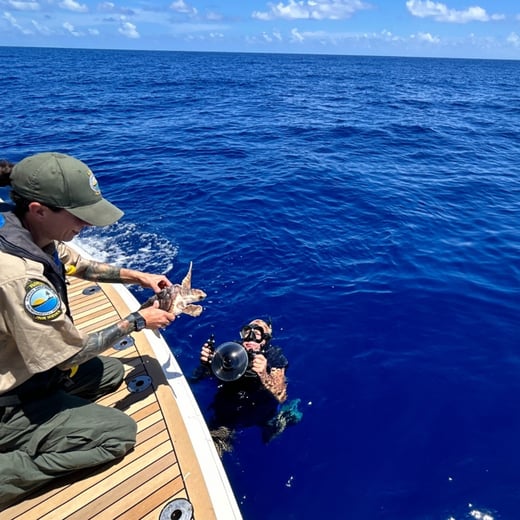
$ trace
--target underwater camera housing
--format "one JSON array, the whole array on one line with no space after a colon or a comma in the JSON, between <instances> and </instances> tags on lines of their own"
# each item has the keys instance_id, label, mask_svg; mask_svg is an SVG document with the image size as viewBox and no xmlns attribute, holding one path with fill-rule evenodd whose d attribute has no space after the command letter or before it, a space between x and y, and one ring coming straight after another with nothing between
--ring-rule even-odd
<instances>
[{"instance_id":1,"label":"underwater camera housing","mask_svg":"<svg viewBox=\"0 0 520 520\"><path fill-rule=\"evenodd\" d=\"M252 362L256 353L248 350L241 344L236 342L225 342L214 349L214 353L210 363L211 369L214 375L219 379L223 381L233 381L239 379L247 370L251 368Z\"/></svg>"}]
</instances>

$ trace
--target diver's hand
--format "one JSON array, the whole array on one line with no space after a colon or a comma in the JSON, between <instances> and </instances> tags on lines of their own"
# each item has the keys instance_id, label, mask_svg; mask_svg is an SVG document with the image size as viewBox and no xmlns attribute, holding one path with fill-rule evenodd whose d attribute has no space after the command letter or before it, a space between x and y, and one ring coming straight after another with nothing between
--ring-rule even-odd
<instances>
[{"instance_id":1,"label":"diver's hand","mask_svg":"<svg viewBox=\"0 0 520 520\"><path fill-rule=\"evenodd\" d=\"M258 353L256 353L253 358L251 365L251 369L260 376L260 375L268 373L267 372L267 361L266 357L262 354Z\"/></svg>"},{"instance_id":2,"label":"diver's hand","mask_svg":"<svg viewBox=\"0 0 520 520\"><path fill-rule=\"evenodd\" d=\"M213 350L208 342L206 342L202 347L200 355L200 359L201 363L206 364L210 363L210 362L213 357Z\"/></svg>"},{"instance_id":3,"label":"diver's hand","mask_svg":"<svg viewBox=\"0 0 520 520\"><path fill-rule=\"evenodd\" d=\"M154 301L152 305L148 307L139 309L139 313L145 320L146 324L145 328L154 330L165 327L171 324L176 318L175 314L166 311L159 308L159 301Z\"/></svg>"}]
</instances>

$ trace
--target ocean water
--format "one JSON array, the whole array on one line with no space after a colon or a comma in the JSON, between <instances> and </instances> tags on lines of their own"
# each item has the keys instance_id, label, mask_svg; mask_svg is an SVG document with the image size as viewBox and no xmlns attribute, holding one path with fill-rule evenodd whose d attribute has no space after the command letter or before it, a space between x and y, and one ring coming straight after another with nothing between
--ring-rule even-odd
<instances>
[{"instance_id":1,"label":"ocean water","mask_svg":"<svg viewBox=\"0 0 520 520\"><path fill-rule=\"evenodd\" d=\"M94 169L105 196L125 211L125 218L110 228L88 230L80 240L97 258L143 270L162 272L178 283L193 260L193 284L209 293L200 318L181 317L164 333L186 375L196 368L201 344L214 332L217 343L236 338L239 327L256 316L273 318L275 341L289 357L289 398L299 399L303 418L265 446L256 428L240 431L234 451L222 459L245 519L366 519L411 520L514 519L520 517L520 96L520 62L367 57L69 50L0 47L1 156L15 161L38 151L58 150L80 157ZM192 386L205 416L216 388L210 380ZM133 287L134 294L143 301L150 293Z\"/></svg>"}]
</instances>

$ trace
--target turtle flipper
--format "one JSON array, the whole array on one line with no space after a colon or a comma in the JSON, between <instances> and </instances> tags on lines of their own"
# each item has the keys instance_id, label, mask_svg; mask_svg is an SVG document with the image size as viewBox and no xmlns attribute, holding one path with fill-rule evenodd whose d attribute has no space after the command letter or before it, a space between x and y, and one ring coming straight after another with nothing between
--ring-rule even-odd
<instances>
[{"instance_id":1,"label":"turtle flipper","mask_svg":"<svg viewBox=\"0 0 520 520\"><path fill-rule=\"evenodd\" d=\"M189 290L191 287L192 264L192 262L191 261L190 264L188 271L183 280L181 285L184 290Z\"/></svg>"},{"instance_id":2,"label":"turtle flipper","mask_svg":"<svg viewBox=\"0 0 520 520\"><path fill-rule=\"evenodd\" d=\"M189 304L184 308L182 312L193 317L197 317L198 316L202 313L203 307L200 305Z\"/></svg>"}]
</instances>

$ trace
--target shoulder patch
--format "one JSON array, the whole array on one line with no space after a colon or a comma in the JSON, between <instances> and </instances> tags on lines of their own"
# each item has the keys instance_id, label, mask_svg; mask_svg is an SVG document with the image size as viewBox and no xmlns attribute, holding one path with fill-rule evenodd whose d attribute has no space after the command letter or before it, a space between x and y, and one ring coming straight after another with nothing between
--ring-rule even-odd
<instances>
[{"instance_id":1,"label":"shoulder patch","mask_svg":"<svg viewBox=\"0 0 520 520\"><path fill-rule=\"evenodd\" d=\"M25 287L26 292L24 300L24 305L27 312L32 316L35 321L47 321L55 319L62 314L61 305L61 301L57 293L53 287L39 280L29 280Z\"/></svg>"}]
</instances>

